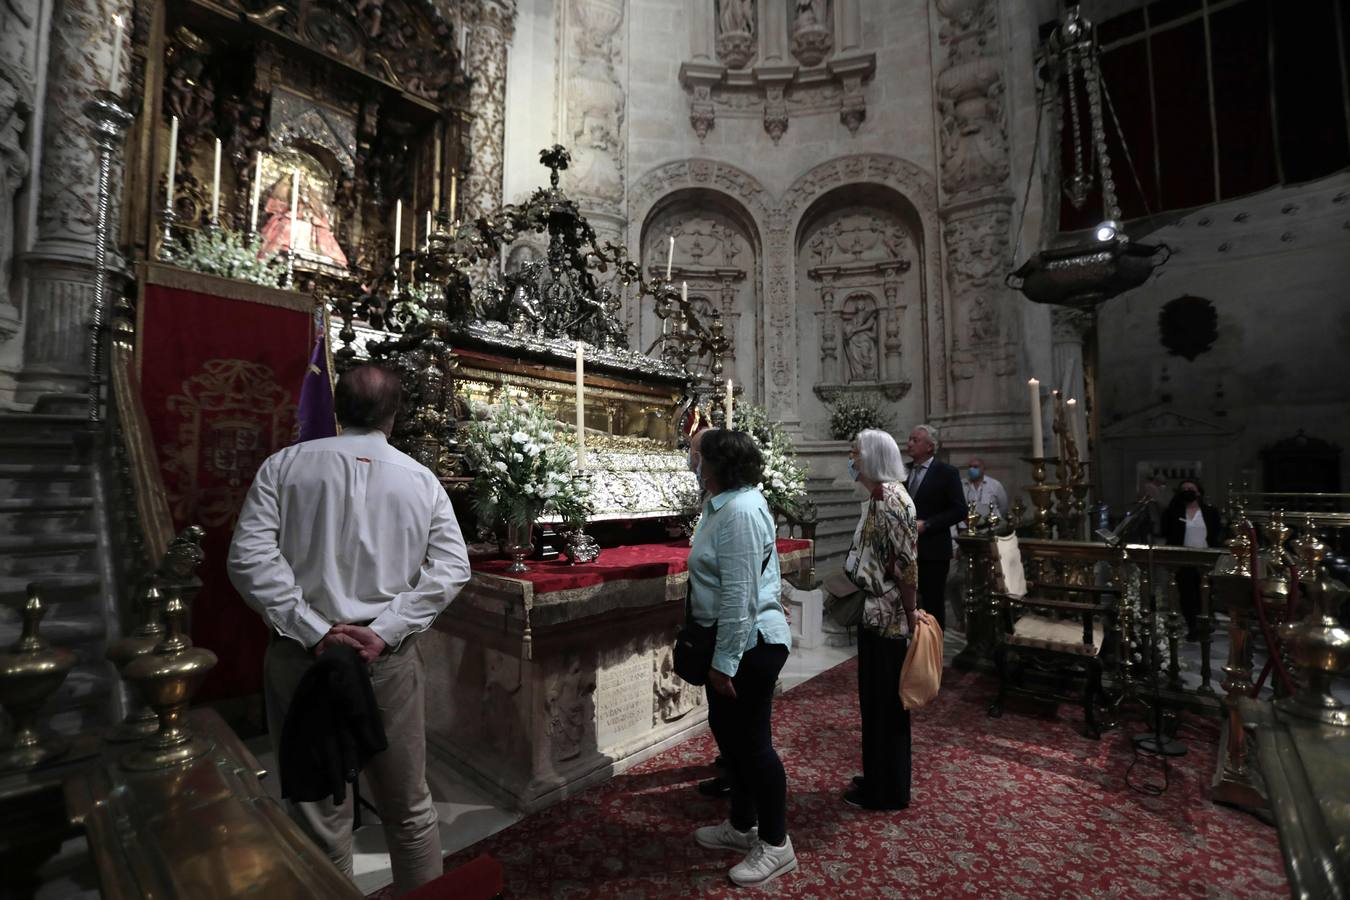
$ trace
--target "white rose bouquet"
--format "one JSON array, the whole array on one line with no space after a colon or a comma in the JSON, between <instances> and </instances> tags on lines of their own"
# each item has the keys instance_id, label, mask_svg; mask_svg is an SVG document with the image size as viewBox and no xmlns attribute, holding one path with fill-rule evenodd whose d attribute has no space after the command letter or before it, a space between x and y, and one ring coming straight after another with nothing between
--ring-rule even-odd
<instances>
[{"instance_id":1,"label":"white rose bouquet","mask_svg":"<svg viewBox=\"0 0 1350 900\"><path fill-rule=\"evenodd\" d=\"M570 443L559 442L558 424L538 406L508 402L493 406L477 405L473 411L475 418L465 427L462 439L466 462L475 474L472 491L475 508L482 522L527 525L546 512L556 514L568 524L583 524L590 511L587 480L575 475L576 455Z\"/></svg>"},{"instance_id":2,"label":"white rose bouquet","mask_svg":"<svg viewBox=\"0 0 1350 900\"><path fill-rule=\"evenodd\" d=\"M781 425L770 420L762 408L748 404L738 404L736 408L735 430L747 433L754 439L764 460L763 482L758 486L772 511L784 513L798 520L814 520L815 511L806 494L806 470L797 460L795 448Z\"/></svg>"}]
</instances>

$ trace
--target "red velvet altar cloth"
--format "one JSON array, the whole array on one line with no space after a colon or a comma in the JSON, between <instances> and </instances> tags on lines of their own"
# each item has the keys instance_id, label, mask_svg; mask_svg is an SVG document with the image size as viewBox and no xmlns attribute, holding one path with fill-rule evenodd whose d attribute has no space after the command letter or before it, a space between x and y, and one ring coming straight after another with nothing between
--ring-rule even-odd
<instances>
[{"instance_id":1,"label":"red velvet altar cloth","mask_svg":"<svg viewBox=\"0 0 1350 900\"><path fill-rule=\"evenodd\" d=\"M155 444L176 530L194 523L205 528L205 560L197 572L203 583L190 611L193 643L216 652L219 661L194 698L199 701L259 692L268 632L260 616L248 608L228 580L225 561L239 509L260 464L269 454L295 441L297 405L313 339L311 297L174 270L157 274L176 284L147 283L139 311L138 345L143 402Z\"/></svg>"},{"instance_id":2,"label":"red velvet altar cloth","mask_svg":"<svg viewBox=\"0 0 1350 900\"><path fill-rule=\"evenodd\" d=\"M530 582L536 595L597 585L611 581L662 578L685 571L690 548L687 539L673 542L622 546L603 549L598 559L592 563L572 566L563 556L551 561L528 561L529 572L508 575L505 570L511 561L504 559L473 560L472 568L475 572ZM777 550L780 555L810 548L811 541L799 539L778 539Z\"/></svg>"}]
</instances>

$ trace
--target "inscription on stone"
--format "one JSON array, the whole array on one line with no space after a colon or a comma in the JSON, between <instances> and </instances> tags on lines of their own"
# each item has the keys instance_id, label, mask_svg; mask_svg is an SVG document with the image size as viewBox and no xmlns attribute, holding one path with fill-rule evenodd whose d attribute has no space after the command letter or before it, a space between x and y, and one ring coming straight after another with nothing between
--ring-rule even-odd
<instances>
[{"instance_id":1,"label":"inscription on stone","mask_svg":"<svg viewBox=\"0 0 1350 900\"><path fill-rule=\"evenodd\" d=\"M651 727L653 712L652 662L648 654L641 653L615 665L602 669L597 676L597 746L603 751L646 733Z\"/></svg>"}]
</instances>

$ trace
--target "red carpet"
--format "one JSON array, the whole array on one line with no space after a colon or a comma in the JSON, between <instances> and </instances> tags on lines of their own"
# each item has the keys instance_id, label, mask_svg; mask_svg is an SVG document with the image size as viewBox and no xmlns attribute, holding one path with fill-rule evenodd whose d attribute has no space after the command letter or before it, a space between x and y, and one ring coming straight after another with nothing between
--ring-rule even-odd
<instances>
[{"instance_id":1,"label":"red carpet","mask_svg":"<svg viewBox=\"0 0 1350 900\"><path fill-rule=\"evenodd\" d=\"M1061 705L1058 719L1042 719L1011 709L998 721L984 715L995 685L989 677L948 671L939 700L914 715L914 803L902 813L868 813L843 804L841 795L860 763L855 660L842 664L781 697L775 707L775 740L789 777L788 823L801 868L770 885L775 895L808 897L1282 897L1288 894L1275 831L1250 816L1215 805L1203 797L1214 760L1217 726L1189 716L1180 735L1191 751L1172 765L1170 789L1160 797L1143 796L1126 786L1123 775L1132 758L1126 733L1113 729L1099 743L1078 735L1081 711ZM485 852L504 864L507 898L731 896L740 892L725 877L738 855L702 850L691 841L693 828L723 819L725 805L696 795L693 784L712 774L713 740L706 734L661 754L603 785L534 815L446 860L447 870ZM1131 781L1161 781L1157 762L1147 759L1134 768Z\"/></svg>"}]
</instances>

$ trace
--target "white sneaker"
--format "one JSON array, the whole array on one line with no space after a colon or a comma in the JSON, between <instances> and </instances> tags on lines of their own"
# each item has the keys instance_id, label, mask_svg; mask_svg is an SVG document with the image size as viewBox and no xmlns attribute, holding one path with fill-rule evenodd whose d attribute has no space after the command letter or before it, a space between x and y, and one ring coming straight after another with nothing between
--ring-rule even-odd
<instances>
[{"instance_id":1,"label":"white sneaker","mask_svg":"<svg viewBox=\"0 0 1350 900\"><path fill-rule=\"evenodd\" d=\"M739 831L727 820L723 820L719 825L701 827L696 830L694 836L696 843L705 848L734 850L745 852L751 851L758 840L757 826L743 832Z\"/></svg>"},{"instance_id":2,"label":"white sneaker","mask_svg":"<svg viewBox=\"0 0 1350 900\"><path fill-rule=\"evenodd\" d=\"M775 847L761 840L757 840L743 861L731 869L729 874L732 881L740 886L757 886L796 869L798 865L790 837L786 837L783 846Z\"/></svg>"}]
</instances>

